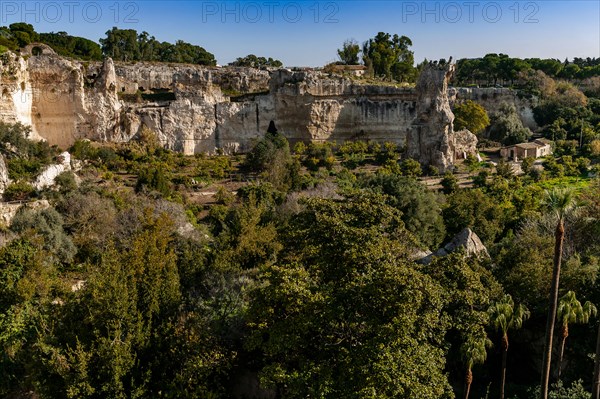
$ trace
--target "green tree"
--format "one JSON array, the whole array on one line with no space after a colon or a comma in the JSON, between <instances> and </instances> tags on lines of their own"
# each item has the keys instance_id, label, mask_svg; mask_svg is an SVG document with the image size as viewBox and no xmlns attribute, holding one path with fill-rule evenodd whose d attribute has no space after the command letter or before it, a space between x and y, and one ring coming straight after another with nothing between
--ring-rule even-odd
<instances>
[{"instance_id":1,"label":"green tree","mask_svg":"<svg viewBox=\"0 0 600 399\"><path fill-rule=\"evenodd\" d=\"M509 347L508 332L511 329L520 329L524 321L528 319L530 315L529 311L525 306L521 304L515 307L514 301L511 296L507 294L499 301L493 304L488 310L490 321L494 328L500 331L502 335L502 368L500 390L500 399L504 399L504 390L506 375L506 364L508 348Z\"/></svg>"},{"instance_id":2,"label":"green tree","mask_svg":"<svg viewBox=\"0 0 600 399\"><path fill-rule=\"evenodd\" d=\"M11 225L11 230L17 233L28 236L38 236L42 238L42 248L51 254L56 263L61 262L68 264L72 262L77 250L71 239L65 232L63 228L63 218L57 211L52 208L39 211L30 210L26 208L22 208L15 216Z\"/></svg>"},{"instance_id":3,"label":"green tree","mask_svg":"<svg viewBox=\"0 0 600 399\"><path fill-rule=\"evenodd\" d=\"M531 131L527 128L524 127L515 107L513 104L504 103L500 108L498 112L494 113L491 117L491 125L489 131L489 137L493 140L501 142L506 145L510 145L520 143L526 141L531 135Z\"/></svg>"},{"instance_id":4,"label":"green tree","mask_svg":"<svg viewBox=\"0 0 600 399\"><path fill-rule=\"evenodd\" d=\"M80 37L71 36L64 32L59 32L57 33L41 33L39 36L41 42L48 45L59 54L68 57L72 57L77 59L90 60L102 60L102 51L100 46L96 42Z\"/></svg>"},{"instance_id":5,"label":"green tree","mask_svg":"<svg viewBox=\"0 0 600 399\"><path fill-rule=\"evenodd\" d=\"M235 66L244 67L260 68L263 67L273 67L278 68L283 66L283 63L280 61L272 58L258 57L253 54L249 54L248 56L238 58L233 62L229 65Z\"/></svg>"},{"instance_id":6,"label":"green tree","mask_svg":"<svg viewBox=\"0 0 600 399\"><path fill-rule=\"evenodd\" d=\"M565 234L564 219L567 214L576 208L575 192L573 190L557 188L547 192L544 205L556 216L557 222L555 233L555 240L553 266L552 282L549 299L544 351L541 384L541 399L548 399L548 394L552 352L553 334L555 326L558 303L559 284L561 269L563 246Z\"/></svg>"},{"instance_id":7,"label":"green tree","mask_svg":"<svg viewBox=\"0 0 600 399\"><path fill-rule=\"evenodd\" d=\"M106 32L106 38L100 39L103 54L116 60L121 61L136 61L140 59L140 55L137 31L130 29L118 29L117 27L113 27L112 29Z\"/></svg>"},{"instance_id":8,"label":"green tree","mask_svg":"<svg viewBox=\"0 0 600 399\"><path fill-rule=\"evenodd\" d=\"M414 53L408 49L412 46L412 41L408 37L395 34L392 37L389 33L379 32L376 36L363 44L363 58L365 65L371 68L376 76L381 76L387 79L394 79L398 81L414 81L415 77L414 58Z\"/></svg>"},{"instance_id":9,"label":"green tree","mask_svg":"<svg viewBox=\"0 0 600 399\"><path fill-rule=\"evenodd\" d=\"M102 53L106 56L121 61L156 61L165 62L188 63L203 65L216 65L216 61L213 54L207 52L204 48L179 40L174 44L163 42L158 42L154 37L150 37L146 31L138 35L137 31L132 29L121 29L114 27L106 33L106 37L101 39Z\"/></svg>"},{"instance_id":10,"label":"green tree","mask_svg":"<svg viewBox=\"0 0 600 399\"><path fill-rule=\"evenodd\" d=\"M357 195L344 200L308 199L305 205L307 209L291 219L286 235L284 252L276 263L264 265L260 274L260 283L253 293L250 311L250 325L253 330L248 343L249 349L259 350L264 362L260 378L264 385L274 387L282 397L295 398L313 397L332 398L372 397L437 398L450 395L450 389L444 373L442 341L446 325L439 313L443 304L438 285L408 261L408 251L414 243L403 227L398 211L386 205L382 198L371 195Z\"/></svg>"},{"instance_id":11,"label":"green tree","mask_svg":"<svg viewBox=\"0 0 600 399\"><path fill-rule=\"evenodd\" d=\"M472 190L459 190L451 194L447 198L447 205L443 210L443 214L449 237L456 235L462 230L467 227L471 228L482 240L487 246L495 241L501 234L507 221L507 216L512 208L512 204L508 202L501 202L488 195L481 189L474 189Z\"/></svg>"},{"instance_id":12,"label":"green tree","mask_svg":"<svg viewBox=\"0 0 600 399\"><path fill-rule=\"evenodd\" d=\"M347 39L343 44L342 49L338 49L337 52L338 56L343 64L348 65L355 65L359 64L359 55L361 50L359 45L356 41L352 39Z\"/></svg>"},{"instance_id":13,"label":"green tree","mask_svg":"<svg viewBox=\"0 0 600 399\"><path fill-rule=\"evenodd\" d=\"M479 134L490 125L490 120L486 111L485 108L471 100L468 100L463 103L455 106L453 112L455 116L454 127L456 131L464 129L467 129L475 134Z\"/></svg>"},{"instance_id":14,"label":"green tree","mask_svg":"<svg viewBox=\"0 0 600 399\"><path fill-rule=\"evenodd\" d=\"M364 185L372 190L389 196L387 202L392 206L402 212L402 219L407 229L417 237L422 244L429 248L436 248L443 240L445 236L445 228L441 212L440 200L436 194L428 189L417 180L393 174L384 175L380 174L366 179Z\"/></svg>"},{"instance_id":15,"label":"green tree","mask_svg":"<svg viewBox=\"0 0 600 399\"><path fill-rule=\"evenodd\" d=\"M475 365L484 363L487 358L487 348L491 347L492 343L484 334L479 337L471 337L462 345L461 350L462 357L466 365L465 386L465 393L464 398L469 399L470 390L473 379L472 368Z\"/></svg>"},{"instance_id":16,"label":"green tree","mask_svg":"<svg viewBox=\"0 0 600 399\"><path fill-rule=\"evenodd\" d=\"M440 183L442 187L444 194L450 194L457 191L459 189L458 180L456 176L452 173L450 172L446 172Z\"/></svg>"},{"instance_id":17,"label":"green tree","mask_svg":"<svg viewBox=\"0 0 600 399\"><path fill-rule=\"evenodd\" d=\"M418 177L422 175L422 168L419 162L413 159L409 158L404 160L400 163L400 168L402 175L412 177Z\"/></svg>"},{"instance_id":18,"label":"green tree","mask_svg":"<svg viewBox=\"0 0 600 399\"><path fill-rule=\"evenodd\" d=\"M564 351L566 340L569 334L569 330L568 327L570 323L587 323L590 317L597 315L597 308L591 302L587 301L582 305L577 299L575 293L572 291L568 291L559 301L557 313L558 320L561 325L561 344L558 365L558 377L560 380L561 374Z\"/></svg>"}]
</instances>

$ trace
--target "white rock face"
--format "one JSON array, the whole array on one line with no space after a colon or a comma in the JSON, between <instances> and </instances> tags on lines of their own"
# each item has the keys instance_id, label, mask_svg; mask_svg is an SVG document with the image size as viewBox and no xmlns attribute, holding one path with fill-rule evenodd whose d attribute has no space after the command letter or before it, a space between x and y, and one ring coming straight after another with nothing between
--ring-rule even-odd
<instances>
[{"instance_id":1,"label":"white rock face","mask_svg":"<svg viewBox=\"0 0 600 399\"><path fill-rule=\"evenodd\" d=\"M8 174L8 170L2 154L0 154L0 195L3 194L6 189L10 183L9 175Z\"/></svg>"},{"instance_id":2,"label":"white rock face","mask_svg":"<svg viewBox=\"0 0 600 399\"><path fill-rule=\"evenodd\" d=\"M417 96L417 116L407 136L407 152L409 157L416 159L422 164L436 166L440 171L444 171L453 165L456 157L455 148L455 137L453 129L454 115L451 110L448 95L448 82L455 69L455 64L439 65L430 63L422 71L416 86Z\"/></svg>"},{"instance_id":3,"label":"white rock face","mask_svg":"<svg viewBox=\"0 0 600 399\"><path fill-rule=\"evenodd\" d=\"M47 166L44 170L37 178L33 186L37 190L41 190L48 187L52 187L55 183L55 178L64 172L71 170L71 158L69 152L64 152L60 155L61 163L53 165Z\"/></svg>"},{"instance_id":4,"label":"white rock face","mask_svg":"<svg viewBox=\"0 0 600 399\"><path fill-rule=\"evenodd\" d=\"M41 210L49 208L51 206L47 200L41 200L24 204L20 203L8 203L0 202L0 225L5 226L10 226L14 217L17 213L21 207L26 206L31 209L36 210Z\"/></svg>"},{"instance_id":5,"label":"white rock face","mask_svg":"<svg viewBox=\"0 0 600 399\"><path fill-rule=\"evenodd\" d=\"M253 140L264 135L271 120L291 142L335 140L339 142L359 139L408 144L411 155L423 163L432 163L444 170L455 160L452 126L453 117L448 104L447 79L451 72L426 73L416 89L360 84L343 77L312 71L293 71L282 69L271 71L248 68L222 68L180 64L115 63L111 60L88 63L69 60L50 53L24 59L14 55L0 56L0 81L8 92L0 98L0 120L19 121L32 127L34 136L65 148L81 137L100 141L125 142L139 135L143 128L151 129L166 148L189 154L221 151L228 153L249 150ZM32 92L24 101L17 102L24 92Z\"/></svg>"}]
</instances>

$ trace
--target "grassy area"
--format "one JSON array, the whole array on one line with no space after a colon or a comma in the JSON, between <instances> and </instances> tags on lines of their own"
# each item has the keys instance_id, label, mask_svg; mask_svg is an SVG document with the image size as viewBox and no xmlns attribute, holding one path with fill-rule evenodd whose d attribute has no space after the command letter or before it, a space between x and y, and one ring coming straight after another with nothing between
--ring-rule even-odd
<instances>
[{"instance_id":1,"label":"grassy area","mask_svg":"<svg viewBox=\"0 0 600 399\"><path fill-rule=\"evenodd\" d=\"M545 190L549 190L557 187L564 188L572 188L579 192L583 191L589 187L592 179L585 177L580 177L566 176L568 177L554 178L550 179L536 183L535 184L541 188Z\"/></svg>"}]
</instances>

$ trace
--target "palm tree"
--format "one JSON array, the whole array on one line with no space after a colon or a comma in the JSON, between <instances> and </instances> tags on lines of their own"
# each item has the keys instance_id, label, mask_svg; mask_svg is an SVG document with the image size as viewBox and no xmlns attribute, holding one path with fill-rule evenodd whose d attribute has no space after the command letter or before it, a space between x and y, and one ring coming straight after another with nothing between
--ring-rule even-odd
<instances>
[{"instance_id":1,"label":"palm tree","mask_svg":"<svg viewBox=\"0 0 600 399\"><path fill-rule=\"evenodd\" d=\"M507 294L499 301L493 304L488 310L491 324L502 333L502 369L500 391L500 399L504 399L504 391L506 372L506 365L508 346L509 348L508 333L508 329L520 329L524 321L529 318L530 313L526 306L521 304L515 307L512 297Z\"/></svg>"},{"instance_id":2,"label":"palm tree","mask_svg":"<svg viewBox=\"0 0 600 399\"><path fill-rule=\"evenodd\" d=\"M563 189L554 189L546 193L546 199L544 205L557 216L557 225L555 231L555 243L553 265L552 284L549 299L549 304L545 336L545 342L541 383L541 399L547 399L550 373L552 350L553 332L555 327L558 298L560 271L562 259L563 245L565 232L564 227L564 219L567 214L576 207L575 194L573 190Z\"/></svg>"},{"instance_id":3,"label":"palm tree","mask_svg":"<svg viewBox=\"0 0 600 399\"><path fill-rule=\"evenodd\" d=\"M461 353L467 367L465 379L466 388L465 391L465 399L468 399L473 378L472 373L472 367L476 364L480 364L484 363L487 357L487 353L486 348L491 347L492 343L485 335L479 337L471 336L461 347Z\"/></svg>"},{"instance_id":4,"label":"palm tree","mask_svg":"<svg viewBox=\"0 0 600 399\"><path fill-rule=\"evenodd\" d=\"M583 305L578 301L574 292L573 291L569 291L561 298L558 307L557 316L562 327L561 334L561 346L558 365L558 377L560 380L565 343L569 334L568 327L569 323L587 323L590 317L597 315L597 308L592 303L588 301Z\"/></svg>"}]
</instances>

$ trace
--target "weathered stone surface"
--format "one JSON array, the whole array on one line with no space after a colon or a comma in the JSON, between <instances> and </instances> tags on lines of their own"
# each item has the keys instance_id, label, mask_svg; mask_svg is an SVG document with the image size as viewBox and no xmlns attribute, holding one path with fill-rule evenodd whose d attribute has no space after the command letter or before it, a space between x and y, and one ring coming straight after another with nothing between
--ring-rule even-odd
<instances>
[{"instance_id":1,"label":"weathered stone surface","mask_svg":"<svg viewBox=\"0 0 600 399\"><path fill-rule=\"evenodd\" d=\"M1 83L7 94L0 99L0 119L7 121L19 121L32 127L34 137L43 138L64 148L79 138L119 142L127 141L137 136L144 127L152 129L165 147L188 154L203 152L214 153L218 148L227 153L249 150L253 139L263 136L271 119L291 142L335 140L339 142L360 139L407 144L410 155L425 164L431 163L444 170L452 164L456 156L455 140L452 128L453 117L448 102L447 81L453 69L427 68L415 89L359 84L347 78L314 71L293 71L285 69L270 71L247 68L220 68L178 64L116 63L109 59L102 63L86 63L68 60L52 54L43 54L25 59L13 55L3 56L0 67L3 73ZM23 96L28 91L33 95Z\"/></svg>"},{"instance_id":2,"label":"weathered stone surface","mask_svg":"<svg viewBox=\"0 0 600 399\"><path fill-rule=\"evenodd\" d=\"M33 210L41 210L49 208L51 206L47 200L40 200L27 203L10 203L0 202L0 225L7 227L11 224L14 217L21 207L26 207Z\"/></svg>"},{"instance_id":3,"label":"weathered stone surface","mask_svg":"<svg viewBox=\"0 0 600 399\"><path fill-rule=\"evenodd\" d=\"M454 151L457 158L464 159L468 155L477 155L477 145L478 141L476 136L467 129L464 129L454 133Z\"/></svg>"},{"instance_id":4,"label":"weathered stone surface","mask_svg":"<svg viewBox=\"0 0 600 399\"><path fill-rule=\"evenodd\" d=\"M1 153L0 156L0 195L3 194L6 189L10 183L10 181L8 173L8 169L5 162L4 157Z\"/></svg>"},{"instance_id":5,"label":"weathered stone surface","mask_svg":"<svg viewBox=\"0 0 600 399\"><path fill-rule=\"evenodd\" d=\"M416 159L423 164L431 164L443 171L449 168L454 162L453 133L453 125L454 115L451 110L447 94L449 81L455 69L454 64L440 65L429 63L421 73L416 86L417 98L417 117L407 137L407 152L409 157Z\"/></svg>"},{"instance_id":6,"label":"weathered stone surface","mask_svg":"<svg viewBox=\"0 0 600 399\"><path fill-rule=\"evenodd\" d=\"M53 186L55 183L55 178L64 172L71 170L71 163L70 165L71 158L69 152L65 152L60 155L61 163L47 166L37 178L33 185L36 190L41 190L45 188Z\"/></svg>"},{"instance_id":7,"label":"weathered stone surface","mask_svg":"<svg viewBox=\"0 0 600 399\"><path fill-rule=\"evenodd\" d=\"M477 235L470 228L465 228L459 233L448 243L443 247L439 249L435 252L423 258L420 262L427 264L433 261L433 257L442 257L447 255L460 249L464 249L466 256L475 256L489 258L489 254L485 246Z\"/></svg>"},{"instance_id":8,"label":"weathered stone surface","mask_svg":"<svg viewBox=\"0 0 600 399\"><path fill-rule=\"evenodd\" d=\"M516 91L508 88L450 88L448 91L450 105L453 107L457 104L467 100L471 100L476 102L483 106L489 114L499 111L500 107L504 103L514 104L517 111L524 126L536 131L538 127L533 114L533 109L537 102L537 98L528 99L519 97Z\"/></svg>"}]
</instances>

